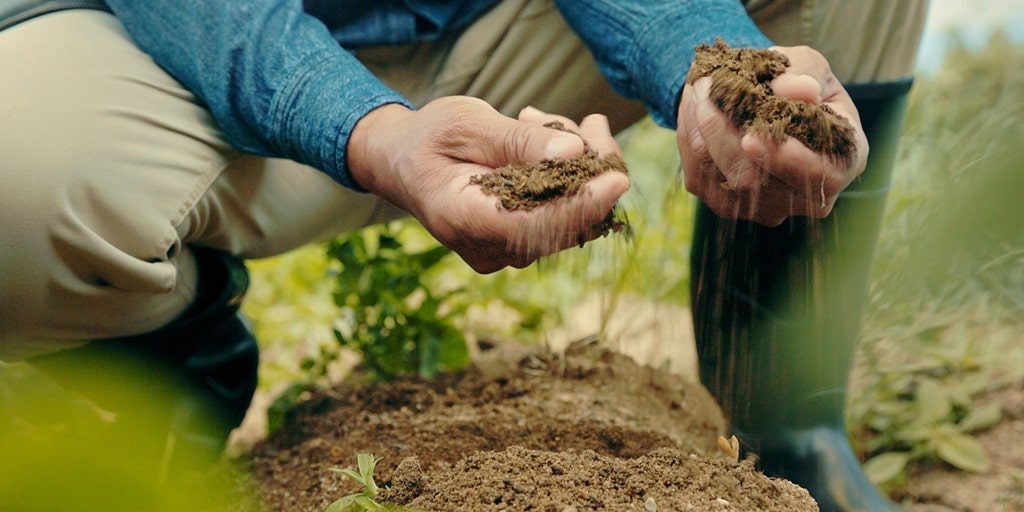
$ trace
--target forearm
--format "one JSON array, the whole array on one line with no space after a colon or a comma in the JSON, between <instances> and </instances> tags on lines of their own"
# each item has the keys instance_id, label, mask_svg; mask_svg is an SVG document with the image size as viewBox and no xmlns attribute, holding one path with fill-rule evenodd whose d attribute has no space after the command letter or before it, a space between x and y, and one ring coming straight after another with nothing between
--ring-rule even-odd
<instances>
[{"instance_id":1,"label":"forearm","mask_svg":"<svg viewBox=\"0 0 1024 512\"><path fill-rule=\"evenodd\" d=\"M656 121L663 126L675 128L679 100L686 76L694 57L694 47L701 43L713 43L716 37L721 37L733 47L769 47L772 42L758 30L739 0L554 0L568 22L587 44L610 83L623 96L644 101Z\"/></svg>"},{"instance_id":2,"label":"forearm","mask_svg":"<svg viewBox=\"0 0 1024 512\"><path fill-rule=\"evenodd\" d=\"M346 163L348 140L355 125L366 113L384 104L406 102L400 95L383 85L352 56L342 49L320 22L304 12L301 1L213 0L107 0L137 44L208 106L231 143L240 150L260 155L288 158L319 168L344 185L353 186Z\"/></svg>"}]
</instances>

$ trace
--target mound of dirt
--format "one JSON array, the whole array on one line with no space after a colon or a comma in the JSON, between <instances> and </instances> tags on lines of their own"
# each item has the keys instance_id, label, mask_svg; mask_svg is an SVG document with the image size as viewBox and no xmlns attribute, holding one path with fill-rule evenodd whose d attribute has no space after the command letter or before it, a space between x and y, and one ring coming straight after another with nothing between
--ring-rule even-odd
<instances>
[{"instance_id":1,"label":"mound of dirt","mask_svg":"<svg viewBox=\"0 0 1024 512\"><path fill-rule=\"evenodd\" d=\"M484 510L526 511L654 510L818 510L806 491L788 482L765 477L748 461L737 463L717 451L716 439L724 430L724 420L712 397L701 387L591 344L573 346L563 356L510 344L483 353L477 365L430 381L409 377L385 384L365 385L350 382L313 396L290 411L281 430L252 450L253 475L270 510L315 512L343 495L361 491L354 482L328 468L353 466L358 453L372 453L381 458L375 477L385 490L380 499L429 511Z\"/></svg>"}]
</instances>

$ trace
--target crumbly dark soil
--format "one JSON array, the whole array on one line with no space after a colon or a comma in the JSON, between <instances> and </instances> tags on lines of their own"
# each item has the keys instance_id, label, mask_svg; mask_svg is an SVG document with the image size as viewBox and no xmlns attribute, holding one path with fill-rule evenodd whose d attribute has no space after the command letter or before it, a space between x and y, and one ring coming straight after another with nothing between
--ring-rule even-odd
<instances>
[{"instance_id":1,"label":"crumbly dark soil","mask_svg":"<svg viewBox=\"0 0 1024 512\"><path fill-rule=\"evenodd\" d=\"M695 61L687 77L687 83L692 83L702 77L709 76L713 80L708 94L717 107L729 116L732 122L742 133L753 132L767 136L777 144L783 142L787 136L793 137L814 151L840 161L848 161L853 157L855 131L851 124L828 106L776 96L770 82L787 69L790 60L784 55L772 50L748 49L733 49L719 38L713 46L701 45L696 48Z\"/></svg>"},{"instance_id":2,"label":"crumbly dark soil","mask_svg":"<svg viewBox=\"0 0 1024 512\"><path fill-rule=\"evenodd\" d=\"M628 175L628 170L622 158L617 155L600 155L586 147L584 153L569 159L547 159L535 164L511 164L498 168L493 172L472 176L469 184L480 186L484 193L496 197L501 208L510 211L522 210L528 211L563 197L577 196L591 179L606 172L620 172ZM602 232L620 231L625 225L623 221L617 220L614 209L597 229ZM571 132L560 121L544 124L550 128Z\"/></svg>"},{"instance_id":3,"label":"crumbly dark soil","mask_svg":"<svg viewBox=\"0 0 1024 512\"><path fill-rule=\"evenodd\" d=\"M782 480L770 479L753 469L751 462L735 462L717 451L716 439L724 430L724 420L710 395L701 387L670 374L634 363L631 359L591 344L573 346L564 356L516 345L504 345L484 353L471 368L428 381L411 377L384 384L366 385L350 382L316 394L293 409L278 432L256 446L251 455L254 478L270 511L317 511L341 496L362 490L329 467L354 467L357 453L371 453L382 458L376 470L377 483L390 488L379 497L385 501L433 511L465 511L710 510L818 510L804 489Z\"/></svg>"},{"instance_id":4,"label":"crumbly dark soil","mask_svg":"<svg viewBox=\"0 0 1024 512\"><path fill-rule=\"evenodd\" d=\"M606 172L616 172L629 173L624 162L618 155L600 155L587 147L582 155L569 159L547 159L535 164L511 164L498 168L494 172L471 176L470 184L480 186L484 193L497 197L500 206L509 211L522 210L531 210L556 199L576 195L582 190L585 184L595 177ZM560 122L551 122L543 126L572 133Z\"/></svg>"}]
</instances>

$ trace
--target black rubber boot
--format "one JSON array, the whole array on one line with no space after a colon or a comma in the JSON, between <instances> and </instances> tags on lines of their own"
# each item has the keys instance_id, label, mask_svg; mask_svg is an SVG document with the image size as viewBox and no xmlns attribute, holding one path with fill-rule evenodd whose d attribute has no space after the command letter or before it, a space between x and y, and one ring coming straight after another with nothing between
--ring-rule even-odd
<instances>
[{"instance_id":1,"label":"black rubber boot","mask_svg":"<svg viewBox=\"0 0 1024 512\"><path fill-rule=\"evenodd\" d=\"M248 274L242 261L224 252L195 246L193 250L199 269L199 289L195 303L175 321L155 331L137 336L93 341L83 347L35 358L29 362L68 389L80 393L117 416L118 427L132 432L132 439L147 439L138 448L139 456L152 458L161 476L175 469L199 469L218 459L230 432L240 424L249 406L257 384L258 347L247 321L238 312L248 285ZM149 429L149 435L137 436L138 429Z\"/></svg>"},{"instance_id":2,"label":"black rubber boot","mask_svg":"<svg viewBox=\"0 0 1024 512\"><path fill-rule=\"evenodd\" d=\"M786 478L808 489L824 512L900 510L867 480L850 446L844 427L846 387L865 303L871 263L881 221L910 81L848 87L857 105L871 148L865 174L841 195L831 215L822 221L794 218L773 229L750 222L720 219L702 204L698 208L692 252L692 305L702 381L717 399L744 447L759 456L759 467L769 475Z\"/></svg>"}]
</instances>

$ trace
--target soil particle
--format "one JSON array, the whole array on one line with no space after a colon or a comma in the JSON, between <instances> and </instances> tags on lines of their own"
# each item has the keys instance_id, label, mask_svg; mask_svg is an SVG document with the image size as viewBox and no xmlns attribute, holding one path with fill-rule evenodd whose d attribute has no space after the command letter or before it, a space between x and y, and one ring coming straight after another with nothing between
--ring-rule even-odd
<instances>
[{"instance_id":1,"label":"soil particle","mask_svg":"<svg viewBox=\"0 0 1024 512\"><path fill-rule=\"evenodd\" d=\"M327 468L353 466L358 453L371 453L382 458L375 475L383 500L427 511L530 510L694 510L817 510L807 492L787 482L768 478L754 470L749 462L735 463L717 452L716 439L725 429L721 413L706 390L675 375L647 367L592 344L574 345L562 355L513 344L502 344L483 353L473 367L432 379L404 378L385 384L363 385L354 380L315 394L289 412L281 429L254 449L249 463L267 509L279 511L316 511L342 496L360 491L356 484Z\"/></svg>"},{"instance_id":2,"label":"soil particle","mask_svg":"<svg viewBox=\"0 0 1024 512\"><path fill-rule=\"evenodd\" d=\"M713 46L701 45L696 48L695 61L687 77L687 82L691 84L701 77L709 76L713 82L708 95L718 108L727 115L735 126L743 133L752 132L766 136L776 144L782 143L789 135L813 150L838 161L848 162L852 159L855 149L855 130L851 124L828 106L776 96L771 86L771 81L786 70L790 63L786 56L774 50L760 49L733 49L720 39Z\"/></svg>"}]
</instances>

